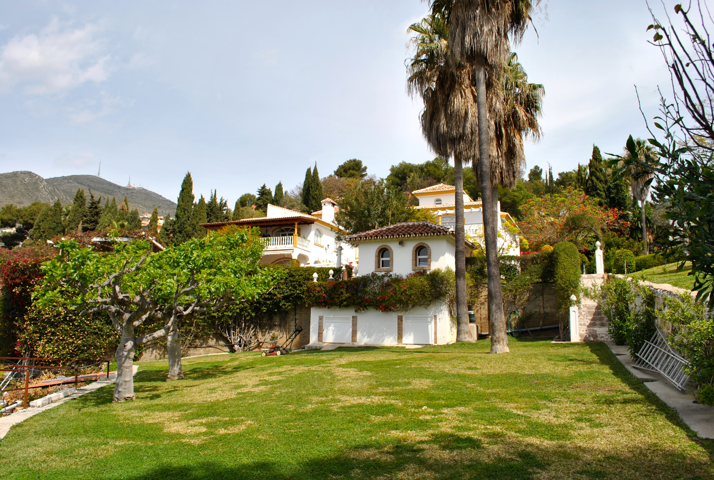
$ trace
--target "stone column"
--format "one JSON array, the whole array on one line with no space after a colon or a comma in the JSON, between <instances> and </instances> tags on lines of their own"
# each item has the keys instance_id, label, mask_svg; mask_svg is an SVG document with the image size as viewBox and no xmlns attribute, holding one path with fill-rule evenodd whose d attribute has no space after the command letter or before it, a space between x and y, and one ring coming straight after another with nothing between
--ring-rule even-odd
<instances>
[{"instance_id":1,"label":"stone column","mask_svg":"<svg viewBox=\"0 0 714 480\"><path fill-rule=\"evenodd\" d=\"M574 304L570 307L569 311L570 319L569 317L570 335L570 342L580 342L579 327L578 310L578 306ZM576 295L571 295L570 299L573 303L577 301Z\"/></svg>"}]
</instances>

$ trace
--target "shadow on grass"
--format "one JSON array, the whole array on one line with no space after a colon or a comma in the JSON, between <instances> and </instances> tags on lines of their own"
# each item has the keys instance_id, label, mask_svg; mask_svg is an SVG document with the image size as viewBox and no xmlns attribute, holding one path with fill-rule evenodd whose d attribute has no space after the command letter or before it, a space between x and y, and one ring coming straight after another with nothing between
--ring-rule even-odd
<instances>
[{"instance_id":1,"label":"shadow on grass","mask_svg":"<svg viewBox=\"0 0 714 480\"><path fill-rule=\"evenodd\" d=\"M535 478L547 464L531 451L515 449L506 456L481 460L483 447L481 440L454 434L443 433L423 442L413 443L399 443L387 446L380 444L355 446L331 457L316 458L297 463L254 462L236 466L230 464L204 463L193 465L165 465L129 478L136 480L172 479L197 480L239 479L243 480L348 478L355 479L370 479L378 477L395 476L402 478L424 478L447 479L479 478L524 480Z\"/></svg>"},{"instance_id":2,"label":"shadow on grass","mask_svg":"<svg viewBox=\"0 0 714 480\"><path fill-rule=\"evenodd\" d=\"M676 411L668 406L639 380L629 372L625 366L617 359L615 355L606 344L598 342L591 342L587 344L590 350L598 359L602 364L607 365L614 376L621 380L633 390L640 394L650 403L666 416L668 421L677 426L683 429L691 440L697 443L709 453L710 460L714 462L714 440L702 439L697 436L697 433L690 429L679 416ZM621 403L632 403L632 401L628 401L623 399Z\"/></svg>"}]
</instances>

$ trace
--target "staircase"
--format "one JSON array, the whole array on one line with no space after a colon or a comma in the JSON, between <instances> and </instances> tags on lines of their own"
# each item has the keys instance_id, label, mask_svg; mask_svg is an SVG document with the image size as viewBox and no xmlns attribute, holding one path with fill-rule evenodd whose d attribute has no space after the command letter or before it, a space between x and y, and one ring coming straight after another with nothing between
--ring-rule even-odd
<instances>
[{"instance_id":1,"label":"staircase","mask_svg":"<svg viewBox=\"0 0 714 480\"><path fill-rule=\"evenodd\" d=\"M578 309L578 318L579 334L580 338L574 340L587 342L594 341L612 341L608 331L609 323L596 300L591 299L581 294L581 303ZM592 274L582 276L581 281L583 288L591 288L595 285L601 285L605 279L604 275L598 275Z\"/></svg>"}]
</instances>

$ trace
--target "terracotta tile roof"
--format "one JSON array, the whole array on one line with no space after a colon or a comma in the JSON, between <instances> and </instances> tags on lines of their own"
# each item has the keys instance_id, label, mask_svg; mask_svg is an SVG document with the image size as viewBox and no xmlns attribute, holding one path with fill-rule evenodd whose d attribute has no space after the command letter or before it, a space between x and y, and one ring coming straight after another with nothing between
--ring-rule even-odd
<instances>
[{"instance_id":1,"label":"terracotta tile roof","mask_svg":"<svg viewBox=\"0 0 714 480\"><path fill-rule=\"evenodd\" d=\"M418 221L416 222L404 222L348 236L347 240L353 243L363 241L378 239L402 238L411 237L448 236L455 236L453 231L447 227L439 225L426 221ZM469 246L474 247L470 242L466 241Z\"/></svg>"},{"instance_id":2,"label":"terracotta tile roof","mask_svg":"<svg viewBox=\"0 0 714 480\"><path fill-rule=\"evenodd\" d=\"M419 194L434 193L450 191L455 191L455 187L453 185L449 185L442 183L435 185L418 190L411 193L414 194Z\"/></svg>"},{"instance_id":3,"label":"terracotta tile roof","mask_svg":"<svg viewBox=\"0 0 714 480\"><path fill-rule=\"evenodd\" d=\"M302 224L313 224L317 219L313 217L305 215L298 215L291 217L262 217L245 219L234 221L201 224L199 225L209 230L217 230L225 226L231 225L242 226L291 226L295 223Z\"/></svg>"},{"instance_id":4,"label":"terracotta tile roof","mask_svg":"<svg viewBox=\"0 0 714 480\"><path fill-rule=\"evenodd\" d=\"M455 203L447 203L449 204L434 205L416 206L412 208L419 209L455 209ZM481 199L477 201L464 202L464 207L481 207L482 205Z\"/></svg>"}]
</instances>

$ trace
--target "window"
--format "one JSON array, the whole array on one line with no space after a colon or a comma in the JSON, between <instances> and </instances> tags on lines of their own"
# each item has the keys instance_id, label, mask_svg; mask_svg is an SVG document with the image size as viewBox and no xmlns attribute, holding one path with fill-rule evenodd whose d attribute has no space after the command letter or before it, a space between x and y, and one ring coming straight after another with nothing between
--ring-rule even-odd
<instances>
[{"instance_id":1,"label":"window","mask_svg":"<svg viewBox=\"0 0 714 480\"><path fill-rule=\"evenodd\" d=\"M321 231L322 230L316 229L314 236L314 243L319 246L322 246L322 239L323 235Z\"/></svg>"},{"instance_id":2,"label":"window","mask_svg":"<svg viewBox=\"0 0 714 480\"><path fill-rule=\"evenodd\" d=\"M442 205L442 199L438 198L435 201L435 205Z\"/></svg>"},{"instance_id":3,"label":"window","mask_svg":"<svg viewBox=\"0 0 714 480\"><path fill-rule=\"evenodd\" d=\"M425 243L422 243L415 245L412 251L412 271L420 271L429 270L431 267L431 250L429 246Z\"/></svg>"},{"instance_id":4,"label":"window","mask_svg":"<svg viewBox=\"0 0 714 480\"><path fill-rule=\"evenodd\" d=\"M390 253L392 253L387 249L382 249L380 252L379 256L380 264L380 268L384 269L388 269L391 268L391 257Z\"/></svg>"},{"instance_id":5,"label":"window","mask_svg":"<svg viewBox=\"0 0 714 480\"><path fill-rule=\"evenodd\" d=\"M374 272L389 272L393 271L393 266L394 256L393 251L391 247L387 245L381 245L376 249L375 254L375 263Z\"/></svg>"},{"instance_id":6,"label":"window","mask_svg":"<svg viewBox=\"0 0 714 480\"><path fill-rule=\"evenodd\" d=\"M274 232L273 236L278 237L294 236L294 228L292 227L284 227Z\"/></svg>"},{"instance_id":7,"label":"window","mask_svg":"<svg viewBox=\"0 0 714 480\"><path fill-rule=\"evenodd\" d=\"M416 257L416 267L428 267L428 249L424 246L417 248Z\"/></svg>"}]
</instances>

